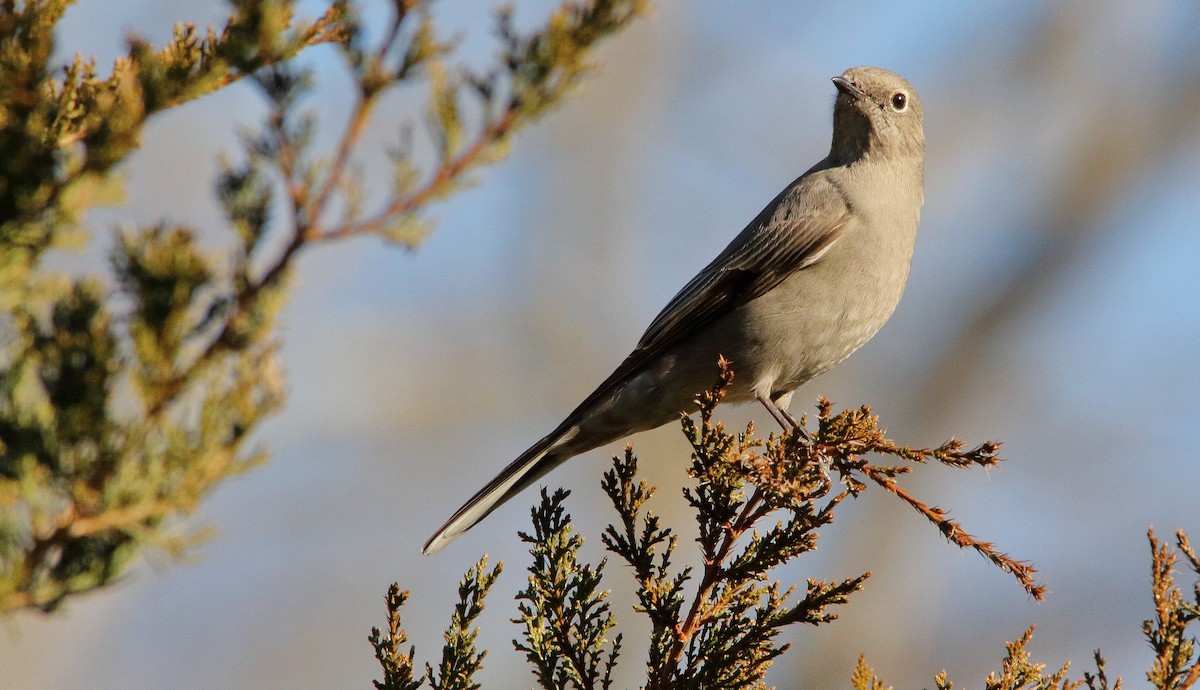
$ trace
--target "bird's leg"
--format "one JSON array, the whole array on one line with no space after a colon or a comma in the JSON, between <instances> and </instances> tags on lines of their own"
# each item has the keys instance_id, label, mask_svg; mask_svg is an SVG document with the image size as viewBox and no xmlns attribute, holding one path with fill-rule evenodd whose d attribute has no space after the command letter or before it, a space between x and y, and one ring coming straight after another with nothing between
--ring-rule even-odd
<instances>
[{"instance_id":1,"label":"bird's leg","mask_svg":"<svg viewBox=\"0 0 1200 690\"><path fill-rule=\"evenodd\" d=\"M792 427L808 440L809 437L809 433L805 427L791 414L787 407L777 406L779 411L787 420Z\"/></svg>"},{"instance_id":2,"label":"bird's leg","mask_svg":"<svg viewBox=\"0 0 1200 690\"><path fill-rule=\"evenodd\" d=\"M791 397L791 392L773 398L762 396L757 399L767 409L785 431L790 430L800 435L806 445L811 445L813 441L812 434L786 409ZM827 460L822 457L816 464L821 477L820 483L823 487L822 494L832 486L830 475L830 467Z\"/></svg>"},{"instance_id":3,"label":"bird's leg","mask_svg":"<svg viewBox=\"0 0 1200 690\"><path fill-rule=\"evenodd\" d=\"M806 441L812 441L811 433L788 411L787 407L791 397L791 392L773 398L761 395L758 400L769 412L785 431L790 429L797 433Z\"/></svg>"},{"instance_id":4,"label":"bird's leg","mask_svg":"<svg viewBox=\"0 0 1200 690\"><path fill-rule=\"evenodd\" d=\"M757 399L767 410L773 417L784 431L798 426L796 420L785 410L776 405L771 399L765 396L761 396Z\"/></svg>"}]
</instances>

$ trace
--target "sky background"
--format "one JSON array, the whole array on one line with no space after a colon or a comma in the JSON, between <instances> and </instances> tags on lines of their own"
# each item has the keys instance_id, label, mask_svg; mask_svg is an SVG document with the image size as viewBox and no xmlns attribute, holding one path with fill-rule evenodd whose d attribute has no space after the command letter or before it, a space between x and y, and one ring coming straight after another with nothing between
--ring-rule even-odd
<instances>
[{"instance_id":1,"label":"sky background","mask_svg":"<svg viewBox=\"0 0 1200 690\"><path fill-rule=\"evenodd\" d=\"M273 461L221 487L182 528L213 527L216 536L185 563L151 551L120 584L73 601L55 615L17 614L0 632L0 688L366 688L379 673L365 636L384 621L383 595L391 581L413 591L403 620L422 660L437 656L460 576L483 552L507 565L482 619L486 687L529 687L534 679L509 641L528 556L514 533L526 527L531 490L433 558L420 556L421 543L468 495L550 428L618 364L662 305L780 190L828 151L833 76L859 63L894 68L919 89L926 111L926 201L908 292L888 327L844 365L799 390L792 411L807 411L820 393L844 407L870 403L898 442L929 446L949 437L1002 439L1005 464L990 474L926 467L903 484L1009 554L1034 562L1052 592L1040 605L981 557L952 548L921 517L878 490L843 505L815 554L778 573L787 582L875 573L832 625L786 631L794 646L767 676L778 687L845 687L860 652L896 688L928 687L941 668L960 686L977 687L1004 655L1003 644L1036 623L1033 657L1054 666L1073 659L1077 678L1097 647L1134 688L1153 659L1139 626L1150 615L1148 526L1167 539L1179 527L1200 539L1200 465L1195 456L1200 386L1200 7L1194 0L923 3L674 2L603 46L598 73L559 112L517 137L511 158L486 172L479 186L432 209L438 228L415 253L365 238L303 254L281 333L291 401L260 433ZM198 227L213 252L229 239L212 193L218 154L237 151L237 131L262 119L263 100L240 84L151 121L141 150L126 163L127 204L89 215L97 239L73 265L96 265L116 228L165 220ZM131 30L161 43L177 20L211 24L225 13L221 2L81 0L67 12L59 39L63 60L77 52L111 62ZM633 437L646 477L660 487L654 510L689 535L690 520L680 495L688 447L675 427ZM547 484L572 488L571 508L588 539L585 554L600 559L599 527L611 516L597 482L615 447L586 455L549 475ZM348 110L347 80L335 51L319 48L302 59L315 70L322 142L333 142ZM436 13L444 29L464 34L463 61L481 66L493 55L488 2L443 0ZM618 620L628 625L621 686L639 684L643 628L630 608L631 578L614 563L609 574ZM365 171L385 169L377 153L422 106L402 91L377 113L359 159ZM534 26L553 3L517 2L520 23ZM731 426L767 416L749 405L721 413ZM388 2L366 3L367 17L382 22Z\"/></svg>"}]
</instances>

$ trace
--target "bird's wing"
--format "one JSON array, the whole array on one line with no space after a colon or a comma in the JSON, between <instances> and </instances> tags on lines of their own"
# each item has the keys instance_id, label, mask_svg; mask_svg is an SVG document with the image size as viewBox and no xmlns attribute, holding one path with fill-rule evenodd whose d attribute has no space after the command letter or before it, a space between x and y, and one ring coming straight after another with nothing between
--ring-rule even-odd
<instances>
[{"instance_id":1,"label":"bird's wing","mask_svg":"<svg viewBox=\"0 0 1200 690\"><path fill-rule=\"evenodd\" d=\"M798 207L789 212L780 207L790 206L785 198L783 204L772 204L715 259L683 288L654 319L638 343L637 349L657 350L662 344L672 344L689 335L718 316L769 291L794 272L816 263L840 236L850 215L839 196L824 208Z\"/></svg>"},{"instance_id":2,"label":"bird's wing","mask_svg":"<svg viewBox=\"0 0 1200 690\"><path fill-rule=\"evenodd\" d=\"M808 174L784 190L706 267L675 296L652 322L630 355L576 410L581 411L620 384L647 363L719 317L776 287L788 276L817 262L840 237L850 218L850 211L840 191L823 175Z\"/></svg>"}]
</instances>

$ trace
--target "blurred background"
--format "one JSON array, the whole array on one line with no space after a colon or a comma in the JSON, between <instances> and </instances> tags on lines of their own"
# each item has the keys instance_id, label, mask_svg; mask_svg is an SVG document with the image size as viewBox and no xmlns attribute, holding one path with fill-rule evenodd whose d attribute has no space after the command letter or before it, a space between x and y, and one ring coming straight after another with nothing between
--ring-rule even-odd
<instances>
[{"instance_id":1,"label":"blurred background","mask_svg":"<svg viewBox=\"0 0 1200 690\"><path fill-rule=\"evenodd\" d=\"M820 393L842 407L870 403L898 442L933 446L949 436L1002 439L1007 462L990 474L926 467L903 484L1014 556L1034 562L1051 591L1045 604L1031 601L1012 578L946 543L921 517L877 490L844 505L816 553L778 575L787 582L875 573L832 625L787 631L794 646L767 676L778 687L845 687L859 653L897 688L928 687L941 668L958 684L976 688L1004 655L1003 644L1036 623L1032 655L1054 667L1073 659L1078 678L1097 647L1135 688L1152 658L1139 626L1150 615L1148 526L1166 540L1177 527L1200 539L1200 464L1194 455L1200 397L1200 6L1192 0L930 3L674 2L602 48L599 71L561 111L518 137L512 158L485 173L481 185L434 209L439 227L413 254L362 239L303 255L282 335L291 403L261 434L274 460L219 490L183 528L213 526L216 536L186 564L151 552L126 580L48 617L23 613L6 620L0 638L0 686L7 688L367 688L379 672L365 637L384 620L383 594L393 580L413 591L403 619L420 658L437 658L460 576L484 552L507 565L482 620L486 687L528 687L534 680L509 641L519 633L511 595L524 586L527 555L514 532L527 527L531 490L434 558L420 556L421 543L461 501L554 425L622 359L660 307L782 188L828 151L834 75L855 64L874 64L900 71L919 89L926 107L927 200L908 293L888 327L843 366L799 390L792 410L807 411ZM216 252L227 237L212 191L218 153L237 151L237 128L257 125L265 106L255 90L243 84L152 121L140 152L126 164L127 205L88 216L98 238L82 257L98 266L119 223L181 222L201 228ZM225 7L214 0L79 0L62 24L62 59L78 52L109 64L131 30L161 43L176 21L219 22ZM688 447L675 427L633 437L646 477L661 488L653 509L692 538L681 494ZM600 559L599 528L611 516L597 482L616 447L586 455L549 476L548 485L569 487L590 558ZM443 28L464 33L463 60L484 65L492 54L489 2L446 0L436 7ZM321 49L303 58L316 72L315 109L331 142L347 114L346 82L336 51ZM639 684L644 629L631 609L631 578L613 562L609 574L618 620L628 626L620 686ZM384 170L375 154L420 107L400 92L375 120L360 164ZM535 26L554 3L517 2L518 23ZM759 408L726 409L729 424L769 420ZM385 18L388 2L367 2L367 17Z\"/></svg>"}]
</instances>

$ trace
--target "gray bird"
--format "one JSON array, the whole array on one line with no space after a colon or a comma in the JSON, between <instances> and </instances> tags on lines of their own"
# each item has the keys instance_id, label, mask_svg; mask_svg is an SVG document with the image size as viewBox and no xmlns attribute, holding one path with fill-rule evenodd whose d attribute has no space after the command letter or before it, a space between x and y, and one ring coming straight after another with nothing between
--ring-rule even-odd
<instances>
[{"instance_id":1,"label":"gray bird","mask_svg":"<svg viewBox=\"0 0 1200 690\"><path fill-rule=\"evenodd\" d=\"M555 467L574 456L637 432L658 427L695 408L694 395L712 385L719 355L729 358L736 376L724 400L734 402L759 401L784 428L797 425L786 409L796 388L842 361L872 337L893 313L905 288L923 199L923 109L915 89L897 73L874 67L855 67L832 79L837 89L830 154L777 195L724 250L672 299L651 324L626 360L553 431L533 445L465 503L426 543L422 552L432 554Z\"/></svg>"}]
</instances>

